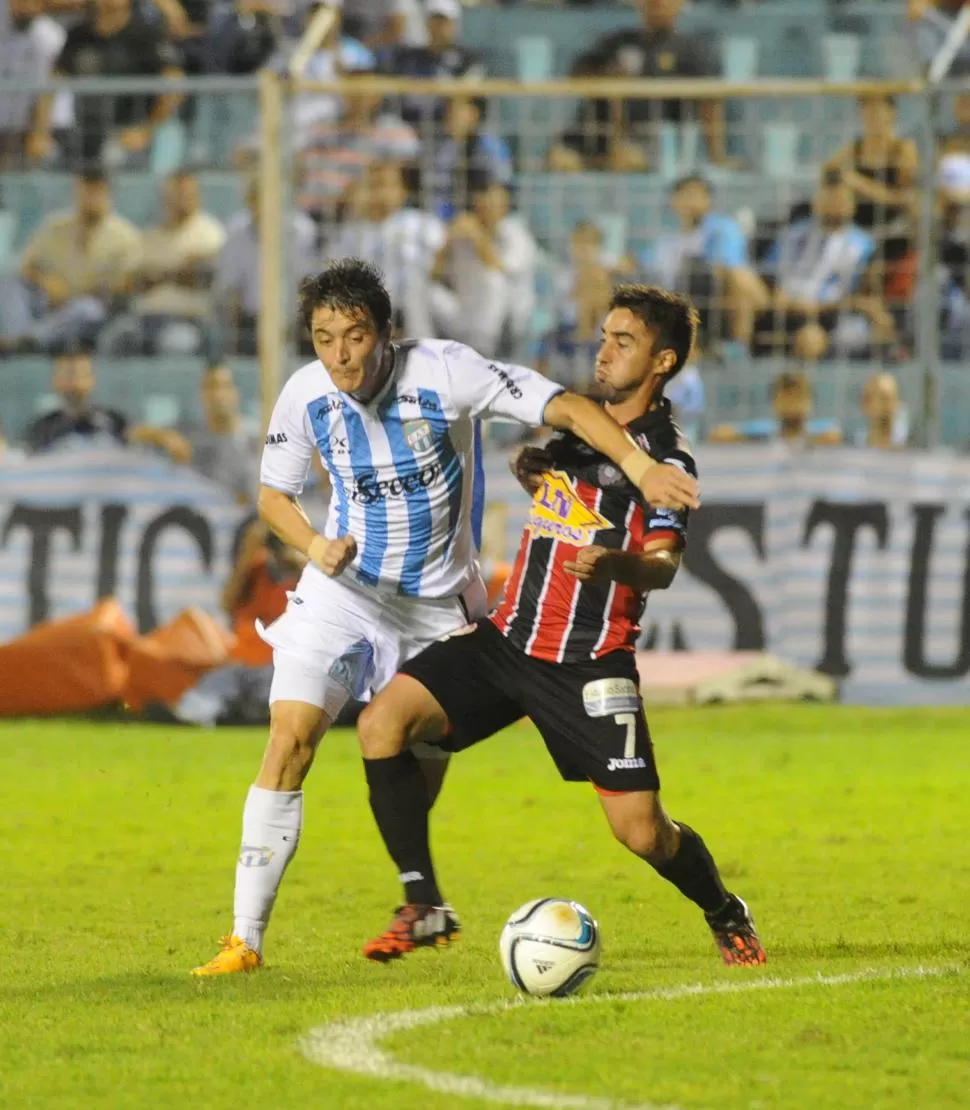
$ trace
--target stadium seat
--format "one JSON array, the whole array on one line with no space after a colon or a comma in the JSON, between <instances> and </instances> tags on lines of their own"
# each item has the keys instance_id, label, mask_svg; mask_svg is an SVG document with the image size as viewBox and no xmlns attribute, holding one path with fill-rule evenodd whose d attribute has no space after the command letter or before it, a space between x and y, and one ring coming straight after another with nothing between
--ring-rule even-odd
<instances>
[{"instance_id":1,"label":"stadium seat","mask_svg":"<svg viewBox=\"0 0 970 1110\"><path fill-rule=\"evenodd\" d=\"M152 146L150 160L150 169L153 174L159 176L166 176L183 165L186 148L186 135L182 125L178 119L168 119L156 128Z\"/></svg>"},{"instance_id":2,"label":"stadium seat","mask_svg":"<svg viewBox=\"0 0 970 1110\"><path fill-rule=\"evenodd\" d=\"M849 82L855 80L858 75L861 51L859 38L853 34L833 33L822 36L822 51L824 66L824 75L827 80L834 82Z\"/></svg>"},{"instance_id":3,"label":"stadium seat","mask_svg":"<svg viewBox=\"0 0 970 1110\"><path fill-rule=\"evenodd\" d=\"M548 80L553 74L554 50L552 40L545 36L522 36L515 41L516 63L516 75L522 83L534 83Z\"/></svg>"},{"instance_id":4,"label":"stadium seat","mask_svg":"<svg viewBox=\"0 0 970 1110\"><path fill-rule=\"evenodd\" d=\"M744 82L752 80L757 76L759 53L759 41L751 36L730 35L723 39L721 44L722 72L725 79L732 82Z\"/></svg>"},{"instance_id":5,"label":"stadium seat","mask_svg":"<svg viewBox=\"0 0 970 1110\"><path fill-rule=\"evenodd\" d=\"M793 179L799 160L800 131L795 124L784 122L766 123L763 128L762 168L767 177L777 180Z\"/></svg>"},{"instance_id":6,"label":"stadium seat","mask_svg":"<svg viewBox=\"0 0 970 1110\"><path fill-rule=\"evenodd\" d=\"M17 253L15 249L18 227L18 215L14 210L7 211L0 211L0 276L11 273L16 267L17 259Z\"/></svg>"}]
</instances>

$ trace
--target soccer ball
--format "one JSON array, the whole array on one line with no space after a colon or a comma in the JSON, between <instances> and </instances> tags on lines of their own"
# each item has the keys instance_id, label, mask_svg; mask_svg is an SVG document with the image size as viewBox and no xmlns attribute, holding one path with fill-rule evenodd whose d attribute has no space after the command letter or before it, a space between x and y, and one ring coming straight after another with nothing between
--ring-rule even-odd
<instances>
[{"instance_id":1,"label":"soccer ball","mask_svg":"<svg viewBox=\"0 0 970 1110\"><path fill-rule=\"evenodd\" d=\"M600 937L597 923L586 909L575 901L553 898L544 898L528 902L513 913L502 930L499 945L502 962L506 975L515 987L531 995L564 997L577 991L597 971L600 948Z\"/></svg>"}]
</instances>

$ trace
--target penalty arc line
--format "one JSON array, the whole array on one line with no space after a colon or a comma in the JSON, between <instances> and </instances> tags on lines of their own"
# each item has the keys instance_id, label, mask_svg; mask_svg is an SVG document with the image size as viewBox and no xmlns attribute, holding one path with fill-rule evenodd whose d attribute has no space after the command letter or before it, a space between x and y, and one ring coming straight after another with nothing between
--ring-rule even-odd
<instances>
[{"instance_id":1,"label":"penalty arc line","mask_svg":"<svg viewBox=\"0 0 970 1110\"><path fill-rule=\"evenodd\" d=\"M646 991L577 996L561 1000L508 1000L493 1004L445 1006L378 1014L327 1024L311 1029L298 1044L308 1061L330 1068L373 1078L419 1084L434 1092L499 1104L555 1110L678 1110L672 1104L641 1103L633 1104L596 1096L563 1094L551 1091L497 1084L476 1076L450 1073L401 1062L378 1045L381 1040L395 1033L465 1017L536 1010L549 1006L589 1005L603 1002L670 1001L697 996L739 993L818 986L836 986L860 982L926 978L962 973L959 965L886 969L873 968L831 976L818 975L799 978L764 978L743 983L690 984Z\"/></svg>"}]
</instances>

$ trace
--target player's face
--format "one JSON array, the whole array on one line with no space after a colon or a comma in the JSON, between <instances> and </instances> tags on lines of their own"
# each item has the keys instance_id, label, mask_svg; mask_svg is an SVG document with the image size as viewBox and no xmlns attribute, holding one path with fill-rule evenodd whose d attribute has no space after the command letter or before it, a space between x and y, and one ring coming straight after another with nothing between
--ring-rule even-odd
<instances>
[{"instance_id":1,"label":"player's face","mask_svg":"<svg viewBox=\"0 0 970 1110\"><path fill-rule=\"evenodd\" d=\"M312 317L312 339L314 350L339 390L346 393L367 395L379 378L389 336L378 332L373 322L364 313L356 315L326 306L317 306Z\"/></svg>"},{"instance_id":2,"label":"player's face","mask_svg":"<svg viewBox=\"0 0 970 1110\"><path fill-rule=\"evenodd\" d=\"M597 353L595 367L597 396L614 403L630 396L655 377L670 371L675 355L668 349L655 351L656 337L637 315L627 308L617 308L609 313L603 325L601 344Z\"/></svg>"}]
</instances>

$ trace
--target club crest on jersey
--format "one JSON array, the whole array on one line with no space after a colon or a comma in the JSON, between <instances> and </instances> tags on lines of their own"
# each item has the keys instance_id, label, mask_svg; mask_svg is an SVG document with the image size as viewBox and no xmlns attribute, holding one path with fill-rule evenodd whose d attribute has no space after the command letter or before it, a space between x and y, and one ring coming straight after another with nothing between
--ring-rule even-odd
<instances>
[{"instance_id":1,"label":"club crest on jersey","mask_svg":"<svg viewBox=\"0 0 970 1110\"><path fill-rule=\"evenodd\" d=\"M591 543L597 531L612 528L612 523L600 514L583 503L567 475L560 471L548 471L543 476L543 484L534 495L527 526L533 536L558 539L575 546L585 546Z\"/></svg>"},{"instance_id":2,"label":"club crest on jersey","mask_svg":"<svg viewBox=\"0 0 970 1110\"><path fill-rule=\"evenodd\" d=\"M403 428L406 440L409 446L413 451L418 452L429 450L433 445L433 433L428 420L420 419L403 422Z\"/></svg>"}]
</instances>

